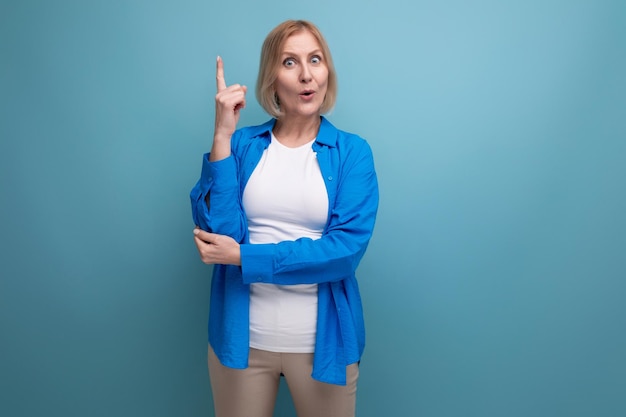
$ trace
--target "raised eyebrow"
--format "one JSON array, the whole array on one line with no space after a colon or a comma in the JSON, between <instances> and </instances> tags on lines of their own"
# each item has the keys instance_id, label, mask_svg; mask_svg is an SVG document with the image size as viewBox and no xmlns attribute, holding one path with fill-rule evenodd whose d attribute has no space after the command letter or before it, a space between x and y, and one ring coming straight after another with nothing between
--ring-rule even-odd
<instances>
[{"instance_id":1,"label":"raised eyebrow","mask_svg":"<svg viewBox=\"0 0 626 417\"><path fill-rule=\"evenodd\" d=\"M286 51L282 53L282 58L284 59L289 58L293 58L298 57L298 53ZM308 57L317 55L318 56L323 57L323 53L321 50L317 49L313 51L312 51L307 54Z\"/></svg>"}]
</instances>

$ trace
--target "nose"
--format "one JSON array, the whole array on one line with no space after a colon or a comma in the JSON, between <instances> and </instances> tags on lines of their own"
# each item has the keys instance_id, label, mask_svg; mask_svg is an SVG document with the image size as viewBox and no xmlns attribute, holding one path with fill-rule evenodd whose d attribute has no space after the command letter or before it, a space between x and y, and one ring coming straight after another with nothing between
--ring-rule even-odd
<instances>
[{"instance_id":1,"label":"nose","mask_svg":"<svg viewBox=\"0 0 626 417\"><path fill-rule=\"evenodd\" d=\"M312 79L311 71L310 70L309 65L305 64L301 66L302 70L300 75L300 79L302 83L307 83L311 81Z\"/></svg>"}]
</instances>

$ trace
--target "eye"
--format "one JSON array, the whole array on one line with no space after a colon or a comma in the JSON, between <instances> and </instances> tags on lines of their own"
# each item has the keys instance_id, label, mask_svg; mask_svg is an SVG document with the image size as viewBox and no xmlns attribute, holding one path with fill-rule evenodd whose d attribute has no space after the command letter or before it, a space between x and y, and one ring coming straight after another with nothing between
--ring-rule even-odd
<instances>
[{"instance_id":1,"label":"eye","mask_svg":"<svg viewBox=\"0 0 626 417\"><path fill-rule=\"evenodd\" d=\"M320 56L319 56L316 55L311 58L311 63L316 64L322 63L321 62L322 60Z\"/></svg>"},{"instance_id":2,"label":"eye","mask_svg":"<svg viewBox=\"0 0 626 417\"><path fill-rule=\"evenodd\" d=\"M287 58L283 61L283 65L287 67L291 67L295 65L296 64L295 59L291 58Z\"/></svg>"}]
</instances>

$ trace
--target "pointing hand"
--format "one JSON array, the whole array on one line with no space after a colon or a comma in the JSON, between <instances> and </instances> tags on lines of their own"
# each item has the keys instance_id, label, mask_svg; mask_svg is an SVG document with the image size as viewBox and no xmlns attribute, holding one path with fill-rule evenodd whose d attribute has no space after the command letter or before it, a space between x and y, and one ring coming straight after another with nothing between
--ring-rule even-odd
<instances>
[{"instance_id":1,"label":"pointing hand","mask_svg":"<svg viewBox=\"0 0 626 417\"><path fill-rule=\"evenodd\" d=\"M226 85L224 73L224 66L222 58L218 56L216 66L216 77L217 93L215 98L216 102L215 129L214 134L216 138L230 139L236 128L237 123L239 119L241 109L245 108L246 103L245 98L247 87L239 84L234 84L230 86Z\"/></svg>"}]
</instances>

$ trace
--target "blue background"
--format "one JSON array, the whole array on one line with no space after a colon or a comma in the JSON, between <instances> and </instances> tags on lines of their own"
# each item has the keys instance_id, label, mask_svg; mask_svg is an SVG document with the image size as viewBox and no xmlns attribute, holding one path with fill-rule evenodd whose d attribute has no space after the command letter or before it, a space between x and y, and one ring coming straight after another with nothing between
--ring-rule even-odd
<instances>
[{"instance_id":1,"label":"blue background","mask_svg":"<svg viewBox=\"0 0 626 417\"><path fill-rule=\"evenodd\" d=\"M41 1L2 1L0 8L0 162L2 202L0 206L0 416L212 416L206 365L206 329L210 268L199 261L193 244L188 192L199 174L201 155L211 146L215 55L224 56L227 81L254 86L261 43L268 32L287 17L313 20L325 34L333 52L339 77L339 101L329 120L368 139L374 151L381 189L381 206L375 235L359 271L369 337L359 383L358 416L497 417L626 415L626 162L626 4L622 1L456 1L452 0L320 1ZM251 95L240 125L259 124L267 119ZM283 385L276 415L294 415Z\"/></svg>"}]
</instances>

